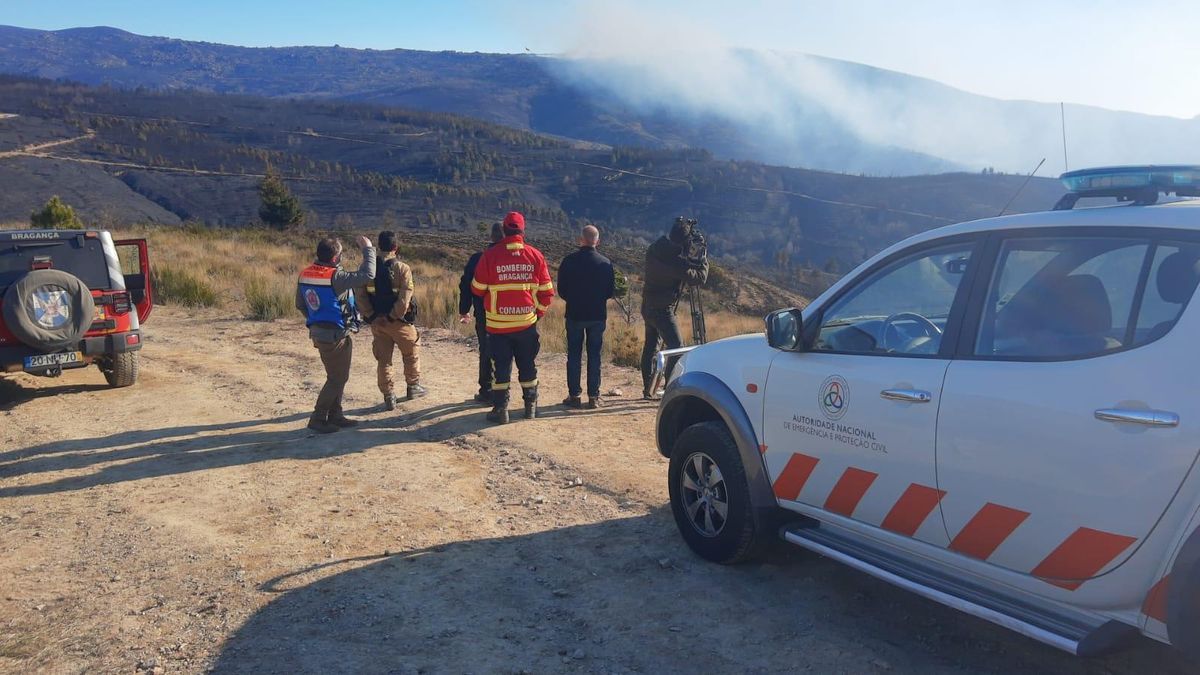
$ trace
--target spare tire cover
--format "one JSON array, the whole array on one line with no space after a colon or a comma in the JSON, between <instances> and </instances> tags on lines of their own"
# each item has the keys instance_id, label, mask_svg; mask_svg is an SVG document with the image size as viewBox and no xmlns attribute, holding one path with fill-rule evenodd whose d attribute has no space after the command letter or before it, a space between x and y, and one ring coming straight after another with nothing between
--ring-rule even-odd
<instances>
[{"instance_id":1,"label":"spare tire cover","mask_svg":"<svg viewBox=\"0 0 1200 675\"><path fill-rule=\"evenodd\" d=\"M8 287L3 299L3 318L9 330L22 342L32 347L48 352L75 346L93 323L95 311L94 301L89 288L78 278L63 270L33 270Z\"/></svg>"}]
</instances>

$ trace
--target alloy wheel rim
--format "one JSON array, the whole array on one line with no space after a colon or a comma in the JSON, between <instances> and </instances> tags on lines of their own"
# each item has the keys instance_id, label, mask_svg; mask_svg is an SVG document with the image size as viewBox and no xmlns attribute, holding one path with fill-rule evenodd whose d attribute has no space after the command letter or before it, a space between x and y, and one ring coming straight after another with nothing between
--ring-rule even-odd
<instances>
[{"instance_id":1,"label":"alloy wheel rim","mask_svg":"<svg viewBox=\"0 0 1200 675\"><path fill-rule=\"evenodd\" d=\"M694 452L684 462L680 476L680 493L685 514L692 527L701 535L709 538L718 536L724 528L727 521L729 501L725 480L716 462L704 452Z\"/></svg>"}]
</instances>

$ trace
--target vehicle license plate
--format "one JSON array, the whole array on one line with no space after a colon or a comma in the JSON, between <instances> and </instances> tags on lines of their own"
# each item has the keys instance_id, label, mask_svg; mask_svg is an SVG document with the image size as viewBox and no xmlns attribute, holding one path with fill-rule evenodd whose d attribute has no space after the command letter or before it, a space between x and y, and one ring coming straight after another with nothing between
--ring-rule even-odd
<instances>
[{"instance_id":1,"label":"vehicle license plate","mask_svg":"<svg viewBox=\"0 0 1200 675\"><path fill-rule=\"evenodd\" d=\"M82 360L82 353L77 351L75 352L69 352L28 356L24 360L24 364L25 370L30 370L43 368L53 366L57 366L80 363Z\"/></svg>"}]
</instances>

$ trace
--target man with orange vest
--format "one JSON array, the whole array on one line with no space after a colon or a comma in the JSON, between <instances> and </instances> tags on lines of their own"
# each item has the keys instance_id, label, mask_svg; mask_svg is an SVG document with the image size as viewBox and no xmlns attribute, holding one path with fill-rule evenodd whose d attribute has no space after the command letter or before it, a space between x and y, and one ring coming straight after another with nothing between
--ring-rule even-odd
<instances>
[{"instance_id":1,"label":"man with orange vest","mask_svg":"<svg viewBox=\"0 0 1200 675\"><path fill-rule=\"evenodd\" d=\"M317 245L317 260L300 273L297 286L296 306L305 316L310 338L320 355L327 379L319 394L308 428L319 433L331 433L343 428L357 425L357 421L345 417L342 406L343 392L350 375L353 343L350 333L357 331L357 311L351 289L372 282L376 269L376 253L369 239L359 235L356 240L362 254L362 264L356 272L344 271L341 266L342 243L335 238L322 238Z\"/></svg>"},{"instance_id":2,"label":"man with orange vest","mask_svg":"<svg viewBox=\"0 0 1200 675\"><path fill-rule=\"evenodd\" d=\"M488 340L494 363L493 408L486 418L494 423L505 424L509 421L508 406L512 366L515 359L522 388L526 419L536 419L538 392L536 358L540 349L537 321L545 314L554 296L553 286L548 268L542 253L524 242L525 221L522 213L509 212L502 223L504 238L483 253L476 268L471 287L473 293L483 299Z\"/></svg>"}]
</instances>

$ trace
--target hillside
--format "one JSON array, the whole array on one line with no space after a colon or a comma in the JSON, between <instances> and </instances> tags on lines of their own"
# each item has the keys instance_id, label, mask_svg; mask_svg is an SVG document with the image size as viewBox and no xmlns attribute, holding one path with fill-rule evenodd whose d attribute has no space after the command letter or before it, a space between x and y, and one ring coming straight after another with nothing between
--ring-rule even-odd
<instances>
[{"instance_id":1,"label":"hillside","mask_svg":"<svg viewBox=\"0 0 1200 675\"><path fill-rule=\"evenodd\" d=\"M1061 158L1059 104L998 100L965 92L930 80L854 63L805 55L754 51L706 52L703 60L677 59L671 62L625 53L612 58L570 59L527 55L351 49L336 47L249 48L136 35L107 27L46 31L0 26L0 72L128 88L189 89L270 97L354 101L460 114L494 123L596 143L661 149L687 147L709 149L716 157L875 175L908 175L993 167L1010 172L1028 171L1041 157ZM1067 105L1072 165L1187 162L1200 140L1200 119L1185 120ZM723 84L715 89L695 85L715 77Z\"/></svg>"},{"instance_id":2,"label":"hillside","mask_svg":"<svg viewBox=\"0 0 1200 675\"><path fill-rule=\"evenodd\" d=\"M717 159L702 150L592 149L544 136L452 115L348 103L281 100L190 92L127 91L9 77L0 79L0 99L9 117L0 120L0 220L23 220L52 194L60 194L90 219L109 224L197 221L216 226L240 226L256 221L258 183L268 164L278 169L307 207L311 226L374 229L387 225L423 231L473 232L512 208L525 211L536 233L569 238L586 220L599 224L613 243L637 249L665 231L676 214L697 216L709 236L714 256L795 283L801 267L842 270L906 235L951 222L995 215L1023 183L1022 176L965 173L901 178L868 178ZM1014 212L1049 208L1063 191L1056 181L1035 178L1011 205Z\"/></svg>"}]
</instances>

